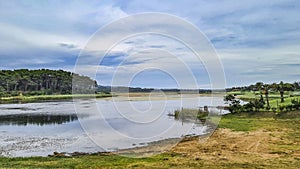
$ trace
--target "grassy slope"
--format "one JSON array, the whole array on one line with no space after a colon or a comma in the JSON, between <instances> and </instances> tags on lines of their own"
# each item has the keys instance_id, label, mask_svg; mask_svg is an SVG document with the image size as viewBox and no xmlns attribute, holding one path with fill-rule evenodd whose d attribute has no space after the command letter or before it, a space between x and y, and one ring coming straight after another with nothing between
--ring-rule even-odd
<instances>
[{"instance_id":1,"label":"grassy slope","mask_svg":"<svg viewBox=\"0 0 300 169\"><path fill-rule=\"evenodd\" d=\"M0 158L0 168L298 168L300 165L300 112L290 112L279 116L275 116L271 113L258 113L250 114L228 115L224 116L220 122L219 129L209 138L207 142L202 145L196 139L186 140L178 145L173 149L163 154L145 158L130 158L113 155L109 155L101 154L67 158L68 157L53 157L43 158L39 157L25 158Z\"/></svg>"}]
</instances>

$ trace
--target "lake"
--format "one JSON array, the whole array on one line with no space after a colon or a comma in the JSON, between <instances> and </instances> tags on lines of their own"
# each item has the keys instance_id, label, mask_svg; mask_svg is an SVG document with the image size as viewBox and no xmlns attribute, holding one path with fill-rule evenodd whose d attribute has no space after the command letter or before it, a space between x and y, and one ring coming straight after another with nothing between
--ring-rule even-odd
<instances>
[{"instance_id":1,"label":"lake","mask_svg":"<svg viewBox=\"0 0 300 169\"><path fill-rule=\"evenodd\" d=\"M0 156L47 156L55 151L60 152L88 152L111 151L144 146L151 142L171 138L180 138L186 135L199 135L207 133L207 127L202 122L195 120L186 121L180 120L175 120L173 116L167 115L183 108L197 108L205 106L203 105L216 106L223 105L223 97L215 97L212 103L212 97L177 97L165 99L155 99L151 100L145 99L130 99L119 97L111 99L99 99L67 101L18 104L0 104ZM222 110L211 109L220 113L227 113Z\"/></svg>"}]
</instances>

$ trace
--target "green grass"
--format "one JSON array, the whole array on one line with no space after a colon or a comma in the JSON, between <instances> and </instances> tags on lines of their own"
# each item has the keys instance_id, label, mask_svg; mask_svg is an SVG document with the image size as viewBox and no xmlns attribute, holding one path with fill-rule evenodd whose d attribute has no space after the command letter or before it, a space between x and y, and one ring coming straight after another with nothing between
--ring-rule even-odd
<instances>
[{"instance_id":1,"label":"green grass","mask_svg":"<svg viewBox=\"0 0 300 169\"><path fill-rule=\"evenodd\" d=\"M228 128L234 131L253 131L258 129L262 129L273 130L274 128L278 128L280 126L283 119L277 120L275 120L279 118L273 113L271 112L255 112L251 113L248 113L230 114L223 116L219 123L219 128Z\"/></svg>"},{"instance_id":2,"label":"green grass","mask_svg":"<svg viewBox=\"0 0 300 169\"><path fill-rule=\"evenodd\" d=\"M151 163L155 164L157 162L161 161L160 157L143 158L139 159L125 157L113 155L105 156L107 155L90 155L88 156L81 156L69 158L65 157L52 157L44 158L40 157L24 158L0 158L0 167L7 168L97 168L101 167L105 168L109 168L113 167L116 168L127 165L129 166L132 165L143 167L145 163Z\"/></svg>"},{"instance_id":3,"label":"green grass","mask_svg":"<svg viewBox=\"0 0 300 169\"><path fill-rule=\"evenodd\" d=\"M281 104L281 100L280 98L276 99L271 99L270 102L269 101L271 107L277 107L277 103L279 105L289 105L291 104L291 100L298 100L296 99L300 100L300 96L293 96L295 97L290 97L284 98L284 102L282 103Z\"/></svg>"},{"instance_id":4,"label":"green grass","mask_svg":"<svg viewBox=\"0 0 300 169\"><path fill-rule=\"evenodd\" d=\"M259 125L262 120L256 120L248 118L241 118L229 117L231 118L225 117L220 121L219 126L221 128L228 128L233 130L234 131L251 131L256 129L259 128Z\"/></svg>"},{"instance_id":5,"label":"green grass","mask_svg":"<svg viewBox=\"0 0 300 169\"><path fill-rule=\"evenodd\" d=\"M300 92L297 91L293 92L288 92L286 91L284 95L284 101L285 102L281 103L281 97L279 92L270 92L268 96L269 96L270 111L272 111L272 108L276 108L278 113L279 111L278 107L279 108L281 106L292 105L291 100L300 100ZM245 92L241 91L235 91L233 92L229 92L226 94L233 94L238 98L242 100L247 102L252 101L255 99L260 99L260 94L258 91L254 92L248 92L250 91ZM263 95L264 101L266 101L265 96L266 95ZM265 103L265 107L267 106Z\"/></svg>"},{"instance_id":6,"label":"green grass","mask_svg":"<svg viewBox=\"0 0 300 169\"><path fill-rule=\"evenodd\" d=\"M236 91L232 92L227 92L227 94L231 94L235 95L239 98L243 100L248 101L255 99L260 99L260 92L256 91ZM269 99L272 100L276 99L280 99L280 97L281 97L279 92L269 92ZM284 97L287 98L291 96L291 95L298 96L299 96L299 92L290 92L286 91L284 94ZM263 97L265 98L265 96L263 93Z\"/></svg>"},{"instance_id":7,"label":"green grass","mask_svg":"<svg viewBox=\"0 0 300 169\"><path fill-rule=\"evenodd\" d=\"M114 155L95 155L72 157L69 158L65 157L50 157L44 158L40 157L22 158L0 158L0 168L76 168L80 169L93 168L167 168L188 168L186 167L195 168L204 167L204 161L196 161L193 159L184 159L180 154L166 153L158 155L144 158L132 158Z\"/></svg>"},{"instance_id":8,"label":"green grass","mask_svg":"<svg viewBox=\"0 0 300 169\"><path fill-rule=\"evenodd\" d=\"M270 161L264 160L260 161L256 161L252 163L241 163L231 162L227 160L221 160L209 162L206 160L200 158L198 159L190 158L186 156L179 154L166 153L156 156L144 158L130 158L119 156L114 155L104 156L98 155L82 156L70 158L65 157L61 158L54 157L48 158L35 157L27 158L0 158L0 168L20 168L24 169L29 168L72 168L80 169L107 168L152 168L154 169L159 168L163 169L176 168L180 169L185 168L193 168L197 169L201 168L208 169L231 168L229 169L250 168L287 168L291 169L296 168L300 164L298 160L290 161L283 157L275 160L277 161Z\"/></svg>"}]
</instances>

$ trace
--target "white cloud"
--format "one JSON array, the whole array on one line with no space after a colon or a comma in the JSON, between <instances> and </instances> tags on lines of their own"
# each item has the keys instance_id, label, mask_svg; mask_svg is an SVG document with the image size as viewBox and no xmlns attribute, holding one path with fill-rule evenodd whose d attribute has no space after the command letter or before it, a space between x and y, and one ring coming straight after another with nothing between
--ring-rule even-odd
<instances>
[{"instance_id":1,"label":"white cloud","mask_svg":"<svg viewBox=\"0 0 300 169\"><path fill-rule=\"evenodd\" d=\"M80 44L84 38L79 36L75 37L69 37L64 35L54 34L49 32L45 32L38 30L22 28L7 24L1 23L0 24L0 28L1 44L2 42L6 43L10 43L8 45L4 46L2 46L2 50L13 48L13 50L23 48L23 49L36 47L47 48L52 48L57 47L59 43L72 43L77 45L82 46L82 44Z\"/></svg>"},{"instance_id":2,"label":"white cloud","mask_svg":"<svg viewBox=\"0 0 300 169\"><path fill-rule=\"evenodd\" d=\"M299 79L298 70L300 59L299 52L300 24L299 12L300 5L299 1L289 0L261 1L262 0L236 1L232 0L210 1L199 0L177 1L170 0L162 1L157 0L151 1L140 1L136 0L128 1L93 1L35 1L0 1L0 49L1 67L12 69L22 67L35 68L43 66L56 68L60 66L71 71L71 64L75 63L76 56L85 45L90 36L98 29L115 20L139 12L164 12L181 17L191 22L203 31L216 47L225 69L229 86L238 84L253 83L259 79L269 81L281 79L291 81ZM108 60L107 64L116 64L122 57L117 58L116 53L129 55L151 49L159 49L168 51L180 58L184 58L190 68L198 74L203 68L198 68L200 61L192 57L188 50L176 42L159 38L142 36L142 37L130 37L110 50L112 55L108 56L113 60ZM161 29L160 25L150 25L146 23L153 19L159 20L164 24L169 25L168 33L180 32L184 34L191 31L189 29L178 30L177 23L159 18L151 18L138 21L141 27L132 26L124 23L124 26L116 27L98 37L104 41L95 45L96 53L84 53L90 56L82 66L91 65L85 69L87 73L91 73L98 58L92 58L91 55L102 55L108 44L119 38L127 31L132 32L149 28L153 31ZM173 60L166 57L144 57L132 56L127 59L132 64L124 65L122 69L124 73L134 71L135 66L146 67L159 67L163 65L174 72L178 64L172 63ZM103 73L111 74L115 65L105 66ZM193 36L181 38L193 39ZM208 84L208 82L201 81L202 84ZM19 63L12 64L16 59ZM203 56L208 54L202 51ZM176 75L181 73L176 70ZM193 42L199 42L195 38Z\"/></svg>"},{"instance_id":3,"label":"white cloud","mask_svg":"<svg viewBox=\"0 0 300 169\"><path fill-rule=\"evenodd\" d=\"M299 76L298 71L300 64L300 45L288 45L277 48L268 48L264 49L258 48L231 49L218 50L219 55L222 59L227 77L228 85L232 86L236 84L241 84L246 85L257 81L272 82L276 81L277 82L283 79L286 81L293 82L298 80L297 76Z\"/></svg>"}]
</instances>

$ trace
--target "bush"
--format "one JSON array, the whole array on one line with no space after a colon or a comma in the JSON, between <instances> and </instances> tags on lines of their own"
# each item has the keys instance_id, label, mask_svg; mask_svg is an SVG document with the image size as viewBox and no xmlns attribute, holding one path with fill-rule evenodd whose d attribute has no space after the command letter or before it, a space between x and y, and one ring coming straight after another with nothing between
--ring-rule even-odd
<instances>
[{"instance_id":1,"label":"bush","mask_svg":"<svg viewBox=\"0 0 300 169\"><path fill-rule=\"evenodd\" d=\"M244 105L243 106L244 111L251 112L253 111L254 106L253 102L250 102Z\"/></svg>"},{"instance_id":2,"label":"bush","mask_svg":"<svg viewBox=\"0 0 300 169\"><path fill-rule=\"evenodd\" d=\"M293 108L295 108L297 111L300 107L300 102L297 100L293 100L295 99L291 100Z\"/></svg>"},{"instance_id":3,"label":"bush","mask_svg":"<svg viewBox=\"0 0 300 169\"><path fill-rule=\"evenodd\" d=\"M175 119L179 119L180 110L176 110L175 109L174 114Z\"/></svg>"},{"instance_id":4,"label":"bush","mask_svg":"<svg viewBox=\"0 0 300 169\"><path fill-rule=\"evenodd\" d=\"M286 105L286 110L288 111L292 111L294 106L291 104L290 105Z\"/></svg>"},{"instance_id":5,"label":"bush","mask_svg":"<svg viewBox=\"0 0 300 169\"><path fill-rule=\"evenodd\" d=\"M19 92L17 91L12 91L10 94L10 96L19 96Z\"/></svg>"},{"instance_id":6,"label":"bush","mask_svg":"<svg viewBox=\"0 0 300 169\"><path fill-rule=\"evenodd\" d=\"M0 97L3 97L5 94L5 90L1 85L0 87Z\"/></svg>"},{"instance_id":7,"label":"bush","mask_svg":"<svg viewBox=\"0 0 300 169\"><path fill-rule=\"evenodd\" d=\"M233 100L229 105L229 111L234 114L235 113L241 112L243 110L243 106L240 105L240 101L238 100Z\"/></svg>"},{"instance_id":8,"label":"bush","mask_svg":"<svg viewBox=\"0 0 300 169\"><path fill-rule=\"evenodd\" d=\"M31 91L29 92L25 92L24 95L27 96L34 96L41 95L45 95L45 92L43 91Z\"/></svg>"},{"instance_id":9,"label":"bush","mask_svg":"<svg viewBox=\"0 0 300 169\"><path fill-rule=\"evenodd\" d=\"M259 99L260 100L256 99L255 99L253 103L255 110L257 113L260 109L264 108L264 104L265 104L263 100Z\"/></svg>"},{"instance_id":10,"label":"bush","mask_svg":"<svg viewBox=\"0 0 300 169\"><path fill-rule=\"evenodd\" d=\"M284 105L279 105L279 107L278 107L281 113L282 111L283 113L284 109L286 109L286 106Z\"/></svg>"}]
</instances>

